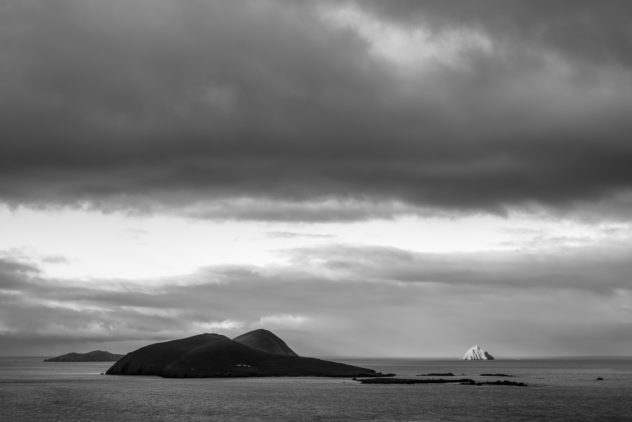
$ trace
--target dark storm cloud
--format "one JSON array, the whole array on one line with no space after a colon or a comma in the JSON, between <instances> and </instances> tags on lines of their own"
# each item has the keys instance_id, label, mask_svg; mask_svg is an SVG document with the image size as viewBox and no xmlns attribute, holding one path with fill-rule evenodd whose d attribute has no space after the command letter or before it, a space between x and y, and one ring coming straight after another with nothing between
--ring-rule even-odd
<instances>
[{"instance_id":1,"label":"dark storm cloud","mask_svg":"<svg viewBox=\"0 0 632 422\"><path fill-rule=\"evenodd\" d=\"M372 218L402 213L399 208L370 211L378 201L403 203L407 213L422 208L499 211L532 203L564 210L600 199L608 211L610 198L628 192L632 181L629 109L632 105L630 55L629 2L539 2L495 1L469 2L280 2L69 1L50 2L9 0L0 9L0 199L14 205L48 206L52 204L141 211L187 208L190 215L215 218L295 219L287 214L300 214L299 220ZM475 30L490 40L490 50L465 49L458 54L463 66L453 66L431 59L421 68L402 73L399 65L373 56L371 43L355 29L330 22L336 7L352 4L378 27L407 31L422 25L439 40L448 31ZM241 200L268 203L267 212L246 211L233 202ZM323 201L330 201L338 211L314 212Z\"/></svg>"}]
</instances>

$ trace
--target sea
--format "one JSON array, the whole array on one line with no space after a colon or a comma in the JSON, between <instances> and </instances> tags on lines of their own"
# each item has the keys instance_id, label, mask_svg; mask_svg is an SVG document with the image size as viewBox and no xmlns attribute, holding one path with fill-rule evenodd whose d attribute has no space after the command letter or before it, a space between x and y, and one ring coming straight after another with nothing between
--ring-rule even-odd
<instances>
[{"instance_id":1,"label":"sea","mask_svg":"<svg viewBox=\"0 0 632 422\"><path fill-rule=\"evenodd\" d=\"M403 359L332 359L337 361L370 368L402 377L419 378L420 374L453 372L457 377L484 381L503 379L527 383L527 387L485 385L479 386L451 384L377 385L360 383L351 379L308 377L184 379L166 379L148 376L114 376L102 375L112 363L67 363L43 362L43 358L33 357L0 358L0 421L388 421L632 421L632 358L586 358L477 361ZM514 376L510 378L480 377L484 373L500 373Z\"/></svg>"}]
</instances>

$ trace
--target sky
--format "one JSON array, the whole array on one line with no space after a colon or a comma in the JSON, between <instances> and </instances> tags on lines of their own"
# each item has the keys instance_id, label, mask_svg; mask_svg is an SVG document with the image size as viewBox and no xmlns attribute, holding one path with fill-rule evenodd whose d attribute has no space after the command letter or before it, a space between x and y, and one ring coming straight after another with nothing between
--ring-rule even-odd
<instances>
[{"instance_id":1,"label":"sky","mask_svg":"<svg viewBox=\"0 0 632 422\"><path fill-rule=\"evenodd\" d=\"M0 355L51 355L102 349L123 354L150 343L212 331L232 337L256 328L269 328L302 355L329 356L458 358L475 343L501 358L632 354L632 34L630 1L406 0L379 1L201 0L4 0L0 5Z\"/></svg>"}]
</instances>

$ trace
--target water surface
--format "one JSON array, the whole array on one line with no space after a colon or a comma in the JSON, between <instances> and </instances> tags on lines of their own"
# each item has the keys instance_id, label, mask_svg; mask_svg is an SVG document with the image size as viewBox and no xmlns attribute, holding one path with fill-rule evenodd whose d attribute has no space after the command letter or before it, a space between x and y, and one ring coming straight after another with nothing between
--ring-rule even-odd
<instances>
[{"instance_id":1,"label":"water surface","mask_svg":"<svg viewBox=\"0 0 632 422\"><path fill-rule=\"evenodd\" d=\"M528 383L529 387L469 386L447 384L411 385L363 385L348 379L297 377L230 379L164 379L157 377L99 375L109 367L111 363L65 363L43 362L41 358L0 358L0 419L4 421L86 421L145 420L176 421L185 420L252 421L259 420L282 421L319 420L484 421L495 420L536 421L632 421L632 410L629 401L632 396L632 359L504 360L477 362L437 360L371 359L336 359L343 362L410 377L423 373L452 372L461 377L490 380L495 378L481 378L480 373L505 373L515 375L514 380Z\"/></svg>"}]
</instances>

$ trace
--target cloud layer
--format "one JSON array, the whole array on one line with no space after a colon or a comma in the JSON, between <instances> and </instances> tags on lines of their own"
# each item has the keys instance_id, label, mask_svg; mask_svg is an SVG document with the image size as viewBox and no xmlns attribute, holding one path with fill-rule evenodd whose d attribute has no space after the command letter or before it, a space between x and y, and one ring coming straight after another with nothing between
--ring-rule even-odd
<instances>
[{"instance_id":1,"label":"cloud layer","mask_svg":"<svg viewBox=\"0 0 632 422\"><path fill-rule=\"evenodd\" d=\"M562 211L600 200L608 212L617 214L617 198L628 193L632 182L629 109L632 104L630 28L624 18L632 13L630 2L553 2L481 1L474 6L466 2L290 2L269 0L260 2L84 1L39 2L10 0L0 8L0 139L0 200L15 205L73 205L138 211L175 210L200 217L264 219L355 219L418 212L423 209L497 212L536 204ZM264 204L265 213L246 212L238 206L246 201ZM374 204L398 204L372 212Z\"/></svg>"},{"instance_id":2,"label":"cloud layer","mask_svg":"<svg viewBox=\"0 0 632 422\"><path fill-rule=\"evenodd\" d=\"M45 278L35 267L9 259L0 260L0 344L5 353L60 353L75 343L82 347L103 347L125 352L153 341L172 339L204 332L218 332L233 336L260 326L275 331L300 353L309 355L458 357L466 348L481 341L501 356L624 354L631 348L632 294L629 283L631 248L622 246L618 251L590 247L571 249L556 254L540 253L421 254L392 248L337 246L294 250L289 265L262 268L249 266L207 268L189 276L155 280L153 287L125 280L62 280Z\"/></svg>"}]
</instances>

